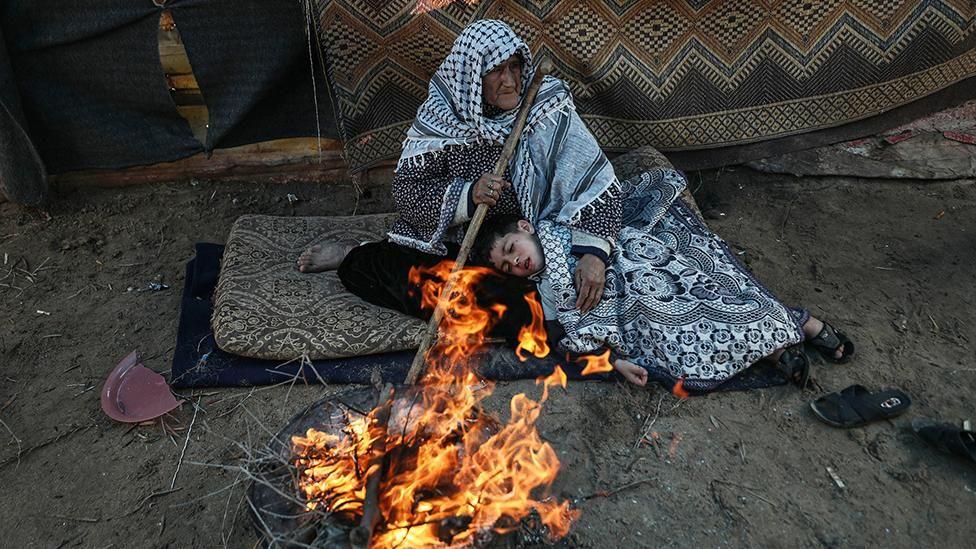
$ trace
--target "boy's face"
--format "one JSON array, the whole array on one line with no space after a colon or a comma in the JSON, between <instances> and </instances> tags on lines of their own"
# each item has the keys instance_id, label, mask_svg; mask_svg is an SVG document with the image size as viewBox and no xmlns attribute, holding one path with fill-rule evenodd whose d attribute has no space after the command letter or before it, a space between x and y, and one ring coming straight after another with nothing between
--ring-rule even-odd
<instances>
[{"instance_id":1,"label":"boy's face","mask_svg":"<svg viewBox=\"0 0 976 549\"><path fill-rule=\"evenodd\" d=\"M528 277L542 271L545 266L545 262L541 246L533 226L526 220L519 220L517 229L501 237L493 244L489 255L489 259L493 267L502 272L520 277Z\"/></svg>"}]
</instances>

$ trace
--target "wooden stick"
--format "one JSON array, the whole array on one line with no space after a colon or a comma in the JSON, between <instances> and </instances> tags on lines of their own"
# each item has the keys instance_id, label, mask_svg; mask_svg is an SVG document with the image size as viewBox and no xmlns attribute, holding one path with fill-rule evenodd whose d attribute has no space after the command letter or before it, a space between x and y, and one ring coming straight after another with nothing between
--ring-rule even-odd
<instances>
[{"instance_id":1,"label":"wooden stick","mask_svg":"<svg viewBox=\"0 0 976 549\"><path fill-rule=\"evenodd\" d=\"M414 384L424 372L426 354L436 338L441 320L445 312L441 306L454 291L455 274L464 267L489 206L481 202L470 222L452 271L443 287L436 307L429 322L423 339L405 380L405 384ZM529 113L544 76L551 71L551 61L543 60L537 69L522 104L511 133L506 140L492 175L502 176L514 152L525 125Z\"/></svg>"},{"instance_id":2,"label":"wooden stick","mask_svg":"<svg viewBox=\"0 0 976 549\"><path fill-rule=\"evenodd\" d=\"M366 491L363 503L363 514L359 526L353 529L349 536L350 542L353 547L368 547L374 530L381 517L379 506L379 486L388 462L388 455L386 449L388 424L393 404L393 384L386 384L381 391L378 400L380 407L375 419L376 424L381 433L370 445L370 456L366 470Z\"/></svg>"},{"instance_id":3,"label":"wooden stick","mask_svg":"<svg viewBox=\"0 0 976 549\"><path fill-rule=\"evenodd\" d=\"M382 421L383 434L371 445L371 456L367 471L366 492L363 505L364 513L359 526L350 533L350 542L353 547L361 548L369 547L373 532L380 518L379 505L379 487L388 462L386 450L386 424L393 404L392 385L386 385L378 401L382 407L376 418ZM426 364L426 354L436 337L444 312L442 305L453 292L456 273L464 267L489 206L483 203L478 206L470 222L452 271L440 293L440 297L433 313L422 341L405 380L406 385L414 385L424 373ZM528 115L545 75L551 72L551 62L543 60L537 69L524 98L511 132L504 143L502 151L493 171L493 175L502 176L514 152L525 126Z\"/></svg>"}]
</instances>

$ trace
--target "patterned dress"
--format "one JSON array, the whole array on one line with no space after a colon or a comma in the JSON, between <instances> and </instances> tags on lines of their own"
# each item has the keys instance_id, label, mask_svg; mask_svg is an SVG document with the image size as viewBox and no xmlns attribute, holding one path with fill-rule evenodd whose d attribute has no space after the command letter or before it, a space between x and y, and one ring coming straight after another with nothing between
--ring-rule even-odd
<instances>
[{"instance_id":1,"label":"patterned dress","mask_svg":"<svg viewBox=\"0 0 976 549\"><path fill-rule=\"evenodd\" d=\"M474 205L468 195L473 184L484 174L493 171L502 147L495 145L457 145L448 147L441 153L429 153L423 156L423 161L399 167L392 182L392 194L399 216L390 232L391 240L428 253L440 253L434 243L445 241L459 242L463 237L464 224L474 214ZM591 207L581 212L581 218L574 228L577 232L598 237L609 244L615 241L621 226L621 204L617 187L609 187ZM496 204L488 210L487 220L505 214L526 215L521 210L514 188L508 188L501 195Z\"/></svg>"}]
</instances>

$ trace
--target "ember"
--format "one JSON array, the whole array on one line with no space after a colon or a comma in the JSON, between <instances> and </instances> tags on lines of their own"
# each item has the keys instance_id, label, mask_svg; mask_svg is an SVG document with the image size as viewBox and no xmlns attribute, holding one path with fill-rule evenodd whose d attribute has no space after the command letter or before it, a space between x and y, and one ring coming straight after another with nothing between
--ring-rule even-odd
<instances>
[{"instance_id":1,"label":"ember","mask_svg":"<svg viewBox=\"0 0 976 549\"><path fill-rule=\"evenodd\" d=\"M554 448L541 440L535 425L552 386L566 386L566 375L557 367L551 376L538 380L544 387L538 402L521 393L510 401L510 419L503 425L480 411L480 404L491 392L493 385L482 383L474 371L473 357L484 347L484 334L501 318L505 308L479 309L470 288L491 271L477 267L460 270L454 291L450 295L438 342L427 355L428 370L418 387L404 391L395 401L386 428L377 421L378 407L364 417L347 414L345 432L332 435L312 428L291 440L302 493L308 508L328 512L351 522L358 521L364 512L365 481L372 443L377 437L385 436L389 466L382 476L379 503L381 521L371 541L374 547L402 546L407 547L475 544L491 533L508 533L531 513L536 513L552 539L564 537L578 512L569 508L569 502L536 498L552 484L560 467ZM412 270L410 279L421 283L424 307L434 307L452 264L444 261L431 270ZM524 351L541 357L548 353L539 302L529 299L534 322L520 334L519 357Z\"/></svg>"}]
</instances>

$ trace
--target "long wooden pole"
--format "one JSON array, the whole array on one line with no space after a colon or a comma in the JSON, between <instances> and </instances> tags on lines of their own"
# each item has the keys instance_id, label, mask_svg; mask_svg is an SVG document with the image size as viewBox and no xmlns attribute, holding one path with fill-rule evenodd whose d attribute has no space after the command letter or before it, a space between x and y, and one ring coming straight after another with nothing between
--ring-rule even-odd
<instances>
[{"instance_id":1,"label":"long wooden pole","mask_svg":"<svg viewBox=\"0 0 976 549\"><path fill-rule=\"evenodd\" d=\"M455 274L464 268L488 209L488 204L481 203L477 207L468 227L450 275L443 287L439 299L405 380L405 384L414 384L424 372L426 364L426 353L436 339L441 321L445 312L441 304L446 303L455 286ZM511 133L506 140L492 175L502 177L521 137L529 113L544 76L551 71L551 61L543 60L537 69L523 101Z\"/></svg>"},{"instance_id":2,"label":"long wooden pole","mask_svg":"<svg viewBox=\"0 0 976 549\"><path fill-rule=\"evenodd\" d=\"M353 547L361 548L370 546L373 531L380 519L379 506L379 486L387 465L386 440L386 421L392 408L393 394L392 386L386 385L380 395L378 406L382 407L376 417L382 432L371 447L371 457L367 467L366 492L364 500L364 513L359 525L350 534L350 541ZM405 379L407 385L414 385L424 373L426 366L426 354L438 334L439 326L445 312L442 306L453 291L455 274L464 267L489 206L481 202L470 222L452 271L440 293L440 297L430 320L421 344ZM551 72L551 62L543 60L537 68L524 98L511 132L507 138L493 172L497 176L503 176L524 129L527 118L545 75Z\"/></svg>"}]
</instances>

